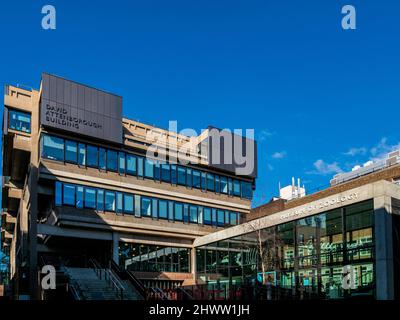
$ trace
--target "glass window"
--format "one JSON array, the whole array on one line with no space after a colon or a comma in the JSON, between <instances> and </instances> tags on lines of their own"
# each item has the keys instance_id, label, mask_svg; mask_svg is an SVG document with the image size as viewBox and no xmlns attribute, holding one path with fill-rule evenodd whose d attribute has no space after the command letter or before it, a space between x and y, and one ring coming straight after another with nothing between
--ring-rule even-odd
<instances>
[{"instance_id":1,"label":"glass window","mask_svg":"<svg viewBox=\"0 0 400 320\"><path fill-rule=\"evenodd\" d=\"M175 185L177 184L177 166L175 165L171 165L171 183Z\"/></svg>"},{"instance_id":2,"label":"glass window","mask_svg":"<svg viewBox=\"0 0 400 320\"><path fill-rule=\"evenodd\" d=\"M144 166L145 177L148 178L153 179L154 177L154 166L153 161L149 159L145 159L145 168Z\"/></svg>"},{"instance_id":3,"label":"glass window","mask_svg":"<svg viewBox=\"0 0 400 320\"><path fill-rule=\"evenodd\" d=\"M89 145L88 144L86 148L87 156L87 165L91 167L98 167L98 148L94 146Z\"/></svg>"},{"instance_id":4,"label":"glass window","mask_svg":"<svg viewBox=\"0 0 400 320\"><path fill-rule=\"evenodd\" d=\"M115 192L107 191L105 193L105 207L106 211L115 211Z\"/></svg>"},{"instance_id":5,"label":"glass window","mask_svg":"<svg viewBox=\"0 0 400 320\"><path fill-rule=\"evenodd\" d=\"M223 210L217 210L217 225L220 226L224 226L225 214Z\"/></svg>"},{"instance_id":6,"label":"glass window","mask_svg":"<svg viewBox=\"0 0 400 320\"><path fill-rule=\"evenodd\" d=\"M107 150L107 170L114 171L116 172L118 168L118 153L115 151Z\"/></svg>"},{"instance_id":7,"label":"glass window","mask_svg":"<svg viewBox=\"0 0 400 320\"><path fill-rule=\"evenodd\" d=\"M73 185L67 184L63 184L63 204L66 205L75 206L75 186Z\"/></svg>"},{"instance_id":8,"label":"glass window","mask_svg":"<svg viewBox=\"0 0 400 320\"><path fill-rule=\"evenodd\" d=\"M214 226L217 226L218 222L217 224L217 211L216 209L212 209L212 221Z\"/></svg>"},{"instance_id":9,"label":"glass window","mask_svg":"<svg viewBox=\"0 0 400 320\"><path fill-rule=\"evenodd\" d=\"M189 211L190 209L190 222L193 223L197 223L198 221L198 210L197 206L195 206L191 205Z\"/></svg>"},{"instance_id":10,"label":"glass window","mask_svg":"<svg viewBox=\"0 0 400 320\"><path fill-rule=\"evenodd\" d=\"M138 157L137 160L137 174L139 177L143 177L144 169L144 159L142 157Z\"/></svg>"},{"instance_id":11,"label":"glass window","mask_svg":"<svg viewBox=\"0 0 400 320\"><path fill-rule=\"evenodd\" d=\"M193 187L199 189L201 189L201 181L200 172L196 170L193 170Z\"/></svg>"},{"instance_id":12,"label":"glass window","mask_svg":"<svg viewBox=\"0 0 400 320\"><path fill-rule=\"evenodd\" d=\"M252 184L248 182L244 182L242 181L241 185L242 193L242 197L248 199L252 199Z\"/></svg>"},{"instance_id":13,"label":"glass window","mask_svg":"<svg viewBox=\"0 0 400 320\"><path fill-rule=\"evenodd\" d=\"M192 169L188 168L187 169L187 181L186 183L187 187L192 188Z\"/></svg>"},{"instance_id":14,"label":"glass window","mask_svg":"<svg viewBox=\"0 0 400 320\"><path fill-rule=\"evenodd\" d=\"M198 222L199 224L203 224L203 216L204 218L203 208L202 206L198 206Z\"/></svg>"},{"instance_id":15,"label":"glass window","mask_svg":"<svg viewBox=\"0 0 400 320\"><path fill-rule=\"evenodd\" d=\"M152 201L152 216L154 219L158 219L158 200L153 198Z\"/></svg>"},{"instance_id":16,"label":"glass window","mask_svg":"<svg viewBox=\"0 0 400 320\"><path fill-rule=\"evenodd\" d=\"M215 191L215 178L213 174L209 173L207 173L207 190L211 191Z\"/></svg>"},{"instance_id":17,"label":"glass window","mask_svg":"<svg viewBox=\"0 0 400 320\"><path fill-rule=\"evenodd\" d=\"M77 186L76 189L76 207L82 209L84 205L84 190L83 186Z\"/></svg>"},{"instance_id":18,"label":"glass window","mask_svg":"<svg viewBox=\"0 0 400 320\"><path fill-rule=\"evenodd\" d=\"M137 217L141 217L141 197L140 195L136 195L134 196L135 212L135 216Z\"/></svg>"},{"instance_id":19,"label":"glass window","mask_svg":"<svg viewBox=\"0 0 400 320\"><path fill-rule=\"evenodd\" d=\"M220 178L217 174L215 177L215 191L216 193L220 193L221 192L220 185Z\"/></svg>"},{"instance_id":20,"label":"glass window","mask_svg":"<svg viewBox=\"0 0 400 320\"><path fill-rule=\"evenodd\" d=\"M62 183L60 182L56 182L55 185L55 205L57 206L61 206L62 204Z\"/></svg>"},{"instance_id":21,"label":"glass window","mask_svg":"<svg viewBox=\"0 0 400 320\"><path fill-rule=\"evenodd\" d=\"M92 209L96 208L96 190L93 188L87 188L86 186L85 191L85 207L88 208L92 208Z\"/></svg>"},{"instance_id":22,"label":"glass window","mask_svg":"<svg viewBox=\"0 0 400 320\"><path fill-rule=\"evenodd\" d=\"M133 214L134 212L134 199L133 195L128 194L124 194L124 212L126 213Z\"/></svg>"},{"instance_id":23,"label":"glass window","mask_svg":"<svg viewBox=\"0 0 400 320\"><path fill-rule=\"evenodd\" d=\"M226 194L228 193L228 182L226 177L222 177L221 175L220 180L220 185L221 193Z\"/></svg>"},{"instance_id":24,"label":"glass window","mask_svg":"<svg viewBox=\"0 0 400 320\"><path fill-rule=\"evenodd\" d=\"M137 160L136 156L135 156L131 154L127 154L126 157L126 170L127 174L132 175L136 175L137 173Z\"/></svg>"},{"instance_id":25,"label":"glass window","mask_svg":"<svg viewBox=\"0 0 400 320\"><path fill-rule=\"evenodd\" d=\"M174 219L174 202L172 201L168 201L168 219L171 221L175 220Z\"/></svg>"},{"instance_id":26,"label":"glass window","mask_svg":"<svg viewBox=\"0 0 400 320\"><path fill-rule=\"evenodd\" d=\"M207 173L205 172L201 172L201 186L202 190L206 190L207 188Z\"/></svg>"},{"instance_id":27,"label":"glass window","mask_svg":"<svg viewBox=\"0 0 400 320\"><path fill-rule=\"evenodd\" d=\"M67 140L65 140L65 160L72 163L77 163L77 153L78 155L77 148L77 143L73 141Z\"/></svg>"},{"instance_id":28,"label":"glass window","mask_svg":"<svg viewBox=\"0 0 400 320\"><path fill-rule=\"evenodd\" d=\"M99 168L103 170L106 170L106 150L103 148L99 148Z\"/></svg>"},{"instance_id":29,"label":"glass window","mask_svg":"<svg viewBox=\"0 0 400 320\"><path fill-rule=\"evenodd\" d=\"M142 197L141 202L142 200L141 206L141 210L142 216L146 216L150 217L152 215L152 211L151 204L152 203L150 198L144 197Z\"/></svg>"},{"instance_id":30,"label":"glass window","mask_svg":"<svg viewBox=\"0 0 400 320\"><path fill-rule=\"evenodd\" d=\"M238 213L232 212L230 214L230 223L231 225L235 225L239 224L239 218L238 220L239 215Z\"/></svg>"},{"instance_id":31,"label":"glass window","mask_svg":"<svg viewBox=\"0 0 400 320\"><path fill-rule=\"evenodd\" d=\"M182 221L183 219L183 204L181 203L175 203L175 220Z\"/></svg>"},{"instance_id":32,"label":"glass window","mask_svg":"<svg viewBox=\"0 0 400 320\"><path fill-rule=\"evenodd\" d=\"M186 223L188 223L190 218L189 215L189 206L188 204L184 204L183 207L184 208L183 213L183 221Z\"/></svg>"},{"instance_id":33,"label":"glass window","mask_svg":"<svg viewBox=\"0 0 400 320\"><path fill-rule=\"evenodd\" d=\"M85 166L86 164L86 148L85 144L79 143L79 147L78 160L78 164L82 166Z\"/></svg>"},{"instance_id":34,"label":"glass window","mask_svg":"<svg viewBox=\"0 0 400 320\"><path fill-rule=\"evenodd\" d=\"M233 183L233 194L236 196L241 196L240 187L240 181L236 180L234 180Z\"/></svg>"},{"instance_id":35,"label":"glass window","mask_svg":"<svg viewBox=\"0 0 400 320\"><path fill-rule=\"evenodd\" d=\"M168 208L167 201L163 200L159 200L158 203L159 209L158 207L159 218L166 219L168 218Z\"/></svg>"},{"instance_id":36,"label":"glass window","mask_svg":"<svg viewBox=\"0 0 400 320\"><path fill-rule=\"evenodd\" d=\"M161 177L161 171L160 164L159 162L155 162L154 165L154 180L156 181L160 181Z\"/></svg>"},{"instance_id":37,"label":"glass window","mask_svg":"<svg viewBox=\"0 0 400 320\"><path fill-rule=\"evenodd\" d=\"M56 137L45 135L44 134L43 139L42 157L45 158L53 160L63 161L64 159L64 140Z\"/></svg>"},{"instance_id":38,"label":"glass window","mask_svg":"<svg viewBox=\"0 0 400 320\"><path fill-rule=\"evenodd\" d=\"M164 163L161 165L162 181L169 182L171 181L171 177L170 166L169 164Z\"/></svg>"},{"instance_id":39,"label":"glass window","mask_svg":"<svg viewBox=\"0 0 400 320\"><path fill-rule=\"evenodd\" d=\"M28 113L9 109L9 128L15 130L23 132L30 133L31 131L31 115Z\"/></svg>"},{"instance_id":40,"label":"glass window","mask_svg":"<svg viewBox=\"0 0 400 320\"><path fill-rule=\"evenodd\" d=\"M119 173L121 174L125 174L125 153L121 152L119 152Z\"/></svg>"},{"instance_id":41,"label":"glass window","mask_svg":"<svg viewBox=\"0 0 400 320\"><path fill-rule=\"evenodd\" d=\"M230 178L228 178L228 193L229 195L233 195L233 180Z\"/></svg>"},{"instance_id":42,"label":"glass window","mask_svg":"<svg viewBox=\"0 0 400 320\"><path fill-rule=\"evenodd\" d=\"M100 211L104 211L104 190L101 189L97 189L97 204L96 209Z\"/></svg>"},{"instance_id":43,"label":"glass window","mask_svg":"<svg viewBox=\"0 0 400 320\"><path fill-rule=\"evenodd\" d=\"M119 192L117 192L116 195L117 210L115 210L119 213L123 212L123 194Z\"/></svg>"},{"instance_id":44,"label":"glass window","mask_svg":"<svg viewBox=\"0 0 400 320\"><path fill-rule=\"evenodd\" d=\"M177 181L179 185L186 185L186 168L184 167L178 166L178 181Z\"/></svg>"},{"instance_id":45,"label":"glass window","mask_svg":"<svg viewBox=\"0 0 400 320\"><path fill-rule=\"evenodd\" d=\"M206 207L204 209L204 224L208 225L212 225L212 220L211 209Z\"/></svg>"}]
</instances>

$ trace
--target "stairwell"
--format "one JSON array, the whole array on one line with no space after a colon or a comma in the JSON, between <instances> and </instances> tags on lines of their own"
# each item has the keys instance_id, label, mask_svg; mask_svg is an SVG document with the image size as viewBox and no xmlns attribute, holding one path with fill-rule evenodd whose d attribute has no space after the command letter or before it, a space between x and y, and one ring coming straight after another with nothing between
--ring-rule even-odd
<instances>
[{"instance_id":1,"label":"stairwell","mask_svg":"<svg viewBox=\"0 0 400 320\"><path fill-rule=\"evenodd\" d=\"M132 285L128 281L119 279L114 273L114 275L123 287L122 299L121 298L121 290L117 290L104 276L104 272L108 272L110 271L104 268L103 276L99 276L94 269L86 268L76 268L66 267L66 273L69 277L71 286L73 285L78 294L80 299L85 300L141 300L142 299L140 295Z\"/></svg>"}]
</instances>

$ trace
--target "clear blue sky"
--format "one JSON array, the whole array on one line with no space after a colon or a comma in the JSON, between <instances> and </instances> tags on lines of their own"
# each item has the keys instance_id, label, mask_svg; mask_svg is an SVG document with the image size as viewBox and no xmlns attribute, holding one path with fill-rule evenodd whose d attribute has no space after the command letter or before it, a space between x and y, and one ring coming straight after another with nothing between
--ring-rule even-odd
<instances>
[{"instance_id":1,"label":"clear blue sky","mask_svg":"<svg viewBox=\"0 0 400 320\"><path fill-rule=\"evenodd\" d=\"M378 156L399 144L400 70L400 1L374 0L234 1L217 0L95 1L69 1L7 1L1 4L0 17L2 39L0 83L23 84L38 88L42 70L123 95L124 116L166 128L169 120L177 120L179 128L193 128L199 131L210 124L222 128L254 128L259 142L259 172L255 205L277 194L278 182L289 183L291 176L301 177L309 189L327 184L334 173ZM41 28L41 6L52 3L57 8L57 30L47 32ZM357 12L357 31L344 31L341 27L341 7L346 4L355 5Z\"/></svg>"}]
</instances>

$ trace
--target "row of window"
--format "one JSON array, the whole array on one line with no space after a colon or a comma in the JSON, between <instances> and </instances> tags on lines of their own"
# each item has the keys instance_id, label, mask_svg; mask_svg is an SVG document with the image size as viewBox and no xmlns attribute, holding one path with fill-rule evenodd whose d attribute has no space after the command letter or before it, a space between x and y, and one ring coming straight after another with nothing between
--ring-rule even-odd
<instances>
[{"instance_id":1,"label":"row of window","mask_svg":"<svg viewBox=\"0 0 400 320\"><path fill-rule=\"evenodd\" d=\"M150 217L156 219L165 219L171 221L179 221L187 223L203 224L222 227L236 225L240 223L240 213L190 204L150 197L143 196L90 187L66 183L56 182L55 193L55 206L72 206L78 208L84 208L120 213L130 214L139 217Z\"/></svg>"},{"instance_id":2,"label":"row of window","mask_svg":"<svg viewBox=\"0 0 400 320\"><path fill-rule=\"evenodd\" d=\"M125 174L155 180L202 190L250 199L252 198L252 184L248 182L242 181L174 164L156 162L143 157L123 152L120 152L74 141L48 135L42 136L42 157L48 159L67 162L89 167L98 168L102 170L117 172L125 176Z\"/></svg>"},{"instance_id":3,"label":"row of window","mask_svg":"<svg viewBox=\"0 0 400 320\"><path fill-rule=\"evenodd\" d=\"M31 117L30 113L19 111L13 109L9 109L8 112L8 127L11 129L27 133L31 133Z\"/></svg>"}]
</instances>

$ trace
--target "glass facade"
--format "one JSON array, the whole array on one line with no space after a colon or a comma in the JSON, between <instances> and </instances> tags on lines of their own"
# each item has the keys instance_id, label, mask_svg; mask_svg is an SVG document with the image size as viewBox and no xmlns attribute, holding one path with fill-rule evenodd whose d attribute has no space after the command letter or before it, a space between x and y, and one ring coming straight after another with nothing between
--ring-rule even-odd
<instances>
[{"instance_id":1,"label":"glass facade","mask_svg":"<svg viewBox=\"0 0 400 320\"><path fill-rule=\"evenodd\" d=\"M119 257L121 267L125 268L132 271L153 272L181 272L186 273L190 272L190 249L186 248L168 247L152 245L121 243L119 245Z\"/></svg>"},{"instance_id":2,"label":"glass facade","mask_svg":"<svg viewBox=\"0 0 400 320\"><path fill-rule=\"evenodd\" d=\"M232 226L240 223L240 213L218 209L219 214L217 222L209 213L213 210L217 209L167 200L144 196L118 192L85 186L59 182L55 182L55 206L73 206L79 209L85 208L134 215L138 217L150 217L154 219L164 219L170 221L183 221L187 223L212 225L217 226ZM203 218L206 213L207 217Z\"/></svg>"},{"instance_id":3,"label":"glass facade","mask_svg":"<svg viewBox=\"0 0 400 320\"><path fill-rule=\"evenodd\" d=\"M221 241L202 247L197 248L197 270L199 277L213 287L217 284L219 288L226 288L245 285L252 287L257 298L280 299L338 299L352 297L373 297L375 293L373 200L370 200L342 208L248 233L231 239ZM348 272L344 265L351 270L354 282L350 288L343 285L343 276ZM206 212L204 216L206 222L211 213Z\"/></svg>"},{"instance_id":4,"label":"glass facade","mask_svg":"<svg viewBox=\"0 0 400 320\"><path fill-rule=\"evenodd\" d=\"M8 114L9 117L8 122L8 128L12 129L13 130L19 131L27 133L31 133L31 114L26 112L18 111L13 109L9 109Z\"/></svg>"},{"instance_id":5,"label":"glass facade","mask_svg":"<svg viewBox=\"0 0 400 320\"><path fill-rule=\"evenodd\" d=\"M53 160L66 162L113 172L117 172L121 175L135 176L142 179L144 178L176 185L180 185L205 191L229 195L249 199L253 197L252 183L229 178L225 176L204 172L206 171L194 170L178 165L166 163L158 163L137 155L101 148L88 144L81 143L45 134L41 140L41 154L42 158Z\"/></svg>"}]
</instances>

